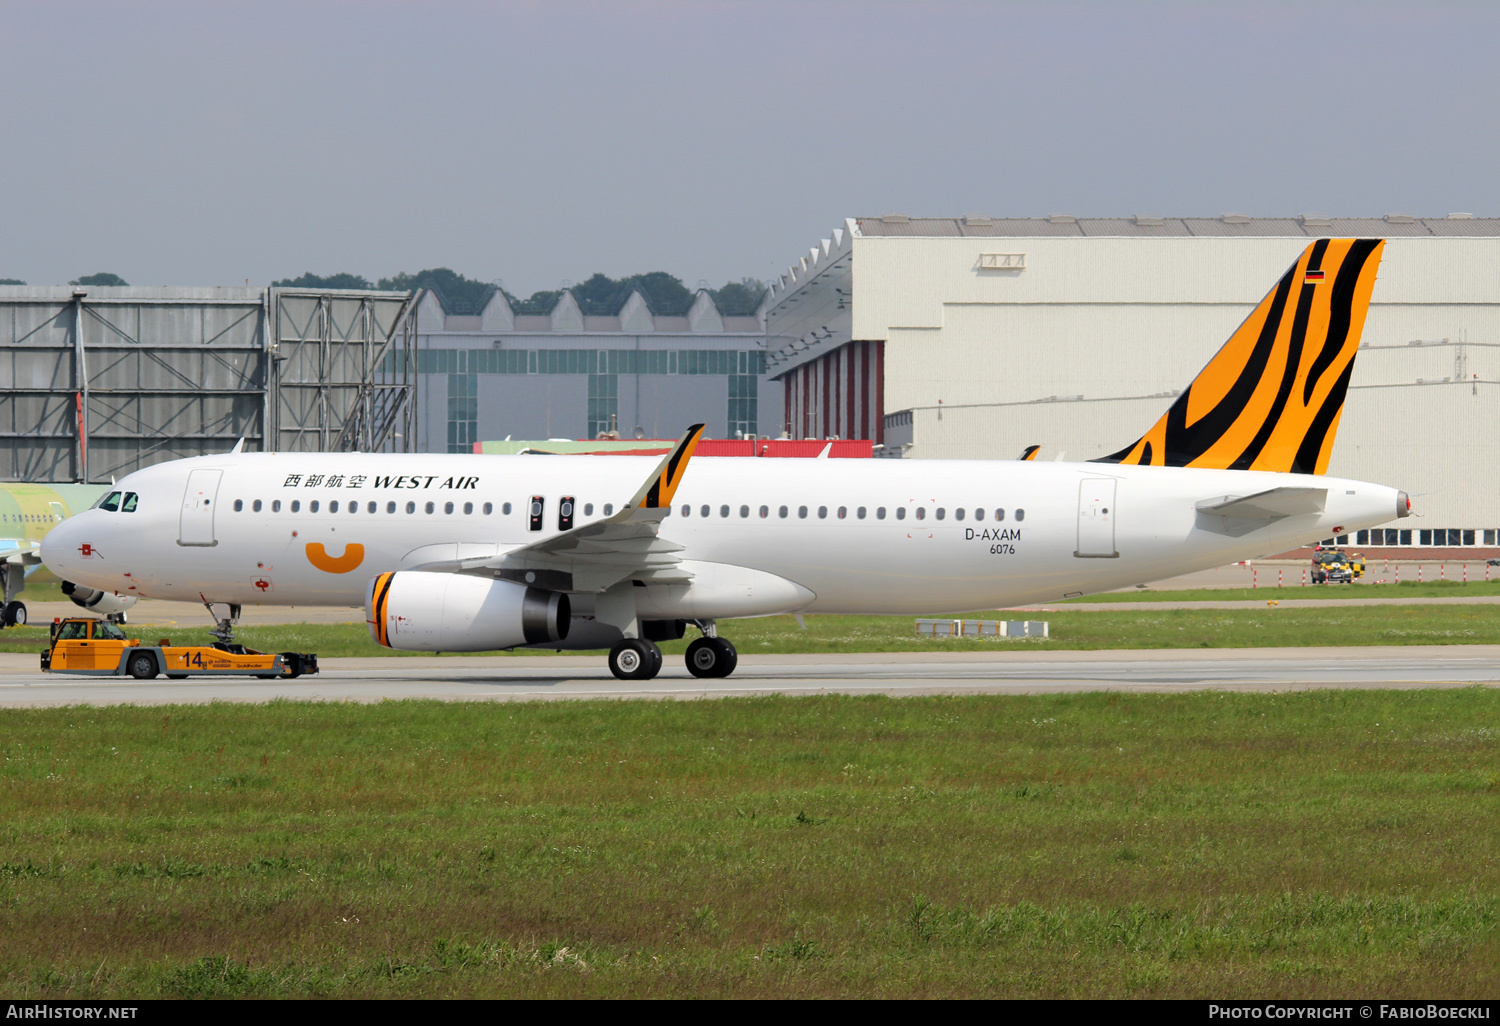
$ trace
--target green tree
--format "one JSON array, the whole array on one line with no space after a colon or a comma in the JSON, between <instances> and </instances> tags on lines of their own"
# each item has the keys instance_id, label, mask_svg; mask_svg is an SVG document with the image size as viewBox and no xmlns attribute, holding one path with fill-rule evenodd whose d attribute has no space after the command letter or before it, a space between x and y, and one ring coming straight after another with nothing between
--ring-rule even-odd
<instances>
[{"instance_id":1,"label":"green tree","mask_svg":"<svg viewBox=\"0 0 1500 1026\"><path fill-rule=\"evenodd\" d=\"M506 292L506 297L515 313L529 315L544 315L549 313L561 294L561 290L543 290L533 293L528 299L520 299Z\"/></svg>"},{"instance_id":2,"label":"green tree","mask_svg":"<svg viewBox=\"0 0 1500 1026\"><path fill-rule=\"evenodd\" d=\"M344 272L323 276L307 272L299 277L279 280L272 282L272 287L291 288L371 290L375 287L364 276Z\"/></svg>"},{"instance_id":3,"label":"green tree","mask_svg":"<svg viewBox=\"0 0 1500 1026\"><path fill-rule=\"evenodd\" d=\"M99 272L70 281L69 285L80 286L96 286L100 287L113 286L128 286L128 282L116 274L105 272Z\"/></svg>"},{"instance_id":4,"label":"green tree","mask_svg":"<svg viewBox=\"0 0 1500 1026\"><path fill-rule=\"evenodd\" d=\"M4 278L0 278L0 285L23 285L27 284L26 282L18 279Z\"/></svg>"},{"instance_id":5,"label":"green tree","mask_svg":"<svg viewBox=\"0 0 1500 1026\"><path fill-rule=\"evenodd\" d=\"M480 314L495 288L487 282L467 278L447 268L424 269L414 274L403 272L392 277L379 279L378 286L381 290L413 291L423 288L431 288L436 291L446 312L464 315Z\"/></svg>"},{"instance_id":6,"label":"green tree","mask_svg":"<svg viewBox=\"0 0 1500 1026\"><path fill-rule=\"evenodd\" d=\"M766 292L766 284L758 279L746 277L737 282L729 282L717 290L709 291L721 315L728 316L750 316L756 313Z\"/></svg>"},{"instance_id":7,"label":"green tree","mask_svg":"<svg viewBox=\"0 0 1500 1026\"><path fill-rule=\"evenodd\" d=\"M640 291L653 314L663 316L680 316L686 313L692 304L694 294L676 277L666 272L657 271L627 277L619 282L622 293L621 299L622 303L632 289Z\"/></svg>"},{"instance_id":8,"label":"green tree","mask_svg":"<svg viewBox=\"0 0 1500 1026\"><path fill-rule=\"evenodd\" d=\"M607 276L602 273L596 272L588 279L571 289L583 313L592 316L614 316L628 297L628 291L622 288L622 283Z\"/></svg>"}]
</instances>

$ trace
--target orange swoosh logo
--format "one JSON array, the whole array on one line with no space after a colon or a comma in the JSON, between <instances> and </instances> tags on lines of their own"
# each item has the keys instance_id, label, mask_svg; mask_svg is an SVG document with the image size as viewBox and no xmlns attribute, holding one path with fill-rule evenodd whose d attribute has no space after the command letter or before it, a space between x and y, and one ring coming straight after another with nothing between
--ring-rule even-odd
<instances>
[{"instance_id":1,"label":"orange swoosh logo","mask_svg":"<svg viewBox=\"0 0 1500 1026\"><path fill-rule=\"evenodd\" d=\"M347 543L343 555L335 557L328 554L323 544L314 542L306 544L306 554L309 561L313 566L327 573L340 574L351 572L362 564L364 554L364 546L359 543Z\"/></svg>"}]
</instances>

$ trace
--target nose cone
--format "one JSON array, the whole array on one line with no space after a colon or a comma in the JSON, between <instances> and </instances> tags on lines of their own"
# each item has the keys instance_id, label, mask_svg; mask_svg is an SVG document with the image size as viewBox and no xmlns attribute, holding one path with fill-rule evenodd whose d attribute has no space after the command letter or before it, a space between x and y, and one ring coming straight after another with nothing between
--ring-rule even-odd
<instances>
[{"instance_id":1,"label":"nose cone","mask_svg":"<svg viewBox=\"0 0 1500 1026\"><path fill-rule=\"evenodd\" d=\"M90 539L91 527L90 522L92 511L87 511L55 525L40 542L40 556L48 569L64 580L92 584L104 566L94 540Z\"/></svg>"}]
</instances>

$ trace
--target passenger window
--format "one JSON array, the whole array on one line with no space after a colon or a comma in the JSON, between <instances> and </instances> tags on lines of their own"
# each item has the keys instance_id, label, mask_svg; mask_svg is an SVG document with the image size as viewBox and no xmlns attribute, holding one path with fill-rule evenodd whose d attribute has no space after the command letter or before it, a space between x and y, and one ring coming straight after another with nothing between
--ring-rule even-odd
<instances>
[{"instance_id":1,"label":"passenger window","mask_svg":"<svg viewBox=\"0 0 1500 1026\"><path fill-rule=\"evenodd\" d=\"M886 518L886 507L878 507L876 513L876 519L882 520Z\"/></svg>"},{"instance_id":2,"label":"passenger window","mask_svg":"<svg viewBox=\"0 0 1500 1026\"><path fill-rule=\"evenodd\" d=\"M390 501L387 503L386 510L387 514L392 514L396 513L397 505L394 501Z\"/></svg>"},{"instance_id":3,"label":"passenger window","mask_svg":"<svg viewBox=\"0 0 1500 1026\"><path fill-rule=\"evenodd\" d=\"M509 515L512 511L512 503L507 502L502 505L502 515ZM608 512L609 507L606 507L606 512Z\"/></svg>"},{"instance_id":4,"label":"passenger window","mask_svg":"<svg viewBox=\"0 0 1500 1026\"><path fill-rule=\"evenodd\" d=\"M784 519L788 516L789 510L787 506L779 506L779 517ZM805 506L804 509L804 516L805 514Z\"/></svg>"},{"instance_id":5,"label":"passenger window","mask_svg":"<svg viewBox=\"0 0 1500 1026\"><path fill-rule=\"evenodd\" d=\"M471 515L473 512L474 506L472 502L465 502L463 509L464 515Z\"/></svg>"},{"instance_id":6,"label":"passenger window","mask_svg":"<svg viewBox=\"0 0 1500 1026\"><path fill-rule=\"evenodd\" d=\"M273 513L280 512L281 506L281 500L273 500L271 506L271 510Z\"/></svg>"},{"instance_id":7,"label":"passenger window","mask_svg":"<svg viewBox=\"0 0 1500 1026\"><path fill-rule=\"evenodd\" d=\"M985 511L979 507L974 510L974 519L977 521L983 521L985 518Z\"/></svg>"},{"instance_id":8,"label":"passenger window","mask_svg":"<svg viewBox=\"0 0 1500 1026\"><path fill-rule=\"evenodd\" d=\"M711 514L711 507L707 505L702 505L700 509L700 516L705 517L709 517Z\"/></svg>"},{"instance_id":9,"label":"passenger window","mask_svg":"<svg viewBox=\"0 0 1500 1026\"><path fill-rule=\"evenodd\" d=\"M727 505L721 505L720 510L720 514L721 518L728 518L730 515L730 507Z\"/></svg>"},{"instance_id":10,"label":"passenger window","mask_svg":"<svg viewBox=\"0 0 1500 1026\"><path fill-rule=\"evenodd\" d=\"M235 499L233 505L233 512L239 512L243 511L243 501L240 499Z\"/></svg>"},{"instance_id":11,"label":"passenger window","mask_svg":"<svg viewBox=\"0 0 1500 1026\"><path fill-rule=\"evenodd\" d=\"M994 518L997 522L1005 520L1005 511L1002 507L995 510Z\"/></svg>"},{"instance_id":12,"label":"passenger window","mask_svg":"<svg viewBox=\"0 0 1500 1026\"><path fill-rule=\"evenodd\" d=\"M410 515L415 514L416 510L416 503L413 501L407 501L405 509L407 514Z\"/></svg>"},{"instance_id":13,"label":"passenger window","mask_svg":"<svg viewBox=\"0 0 1500 1026\"><path fill-rule=\"evenodd\" d=\"M818 519L825 519L827 515L827 506L820 506L818 509Z\"/></svg>"},{"instance_id":14,"label":"passenger window","mask_svg":"<svg viewBox=\"0 0 1500 1026\"><path fill-rule=\"evenodd\" d=\"M1014 513L1014 519L1018 522L1024 521L1025 517L1025 509L1017 508Z\"/></svg>"},{"instance_id":15,"label":"passenger window","mask_svg":"<svg viewBox=\"0 0 1500 1026\"><path fill-rule=\"evenodd\" d=\"M742 505L740 508L740 514L741 518L748 518L750 511L749 505ZM764 516L764 512L762 512L762 516Z\"/></svg>"},{"instance_id":16,"label":"passenger window","mask_svg":"<svg viewBox=\"0 0 1500 1026\"><path fill-rule=\"evenodd\" d=\"M905 519L906 513L905 507L897 507L895 510L895 515L897 520L901 520Z\"/></svg>"},{"instance_id":17,"label":"passenger window","mask_svg":"<svg viewBox=\"0 0 1500 1026\"><path fill-rule=\"evenodd\" d=\"M768 517L769 511L769 507L763 505L759 507L759 516L763 519Z\"/></svg>"},{"instance_id":18,"label":"passenger window","mask_svg":"<svg viewBox=\"0 0 1500 1026\"><path fill-rule=\"evenodd\" d=\"M842 506L838 508L837 515L838 519L845 519L847 516L847 508Z\"/></svg>"},{"instance_id":19,"label":"passenger window","mask_svg":"<svg viewBox=\"0 0 1500 1026\"><path fill-rule=\"evenodd\" d=\"M594 511L594 506L591 502L584 505L584 516L592 516Z\"/></svg>"},{"instance_id":20,"label":"passenger window","mask_svg":"<svg viewBox=\"0 0 1500 1026\"><path fill-rule=\"evenodd\" d=\"M433 514L435 511L435 503L430 501L425 504L425 512L428 514Z\"/></svg>"},{"instance_id":21,"label":"passenger window","mask_svg":"<svg viewBox=\"0 0 1500 1026\"><path fill-rule=\"evenodd\" d=\"M800 506L798 509L798 516L801 520L807 518L808 514L808 506ZM784 510L782 516L786 515Z\"/></svg>"},{"instance_id":22,"label":"passenger window","mask_svg":"<svg viewBox=\"0 0 1500 1026\"><path fill-rule=\"evenodd\" d=\"M111 512L118 512L121 492L111 492L100 503L99 508Z\"/></svg>"},{"instance_id":23,"label":"passenger window","mask_svg":"<svg viewBox=\"0 0 1500 1026\"><path fill-rule=\"evenodd\" d=\"M319 500L312 500L309 504L309 513L317 513L319 510Z\"/></svg>"},{"instance_id":24,"label":"passenger window","mask_svg":"<svg viewBox=\"0 0 1500 1026\"><path fill-rule=\"evenodd\" d=\"M493 503L487 502L482 505L482 514L488 516L493 514Z\"/></svg>"},{"instance_id":25,"label":"passenger window","mask_svg":"<svg viewBox=\"0 0 1500 1026\"><path fill-rule=\"evenodd\" d=\"M606 516L610 516L613 512L613 504L606 503L603 507L602 513ZM506 512L509 512L509 507L507 503Z\"/></svg>"},{"instance_id":26,"label":"passenger window","mask_svg":"<svg viewBox=\"0 0 1500 1026\"><path fill-rule=\"evenodd\" d=\"M681 514L683 517L687 517L691 515L691 505L684 504L681 508Z\"/></svg>"},{"instance_id":27,"label":"passenger window","mask_svg":"<svg viewBox=\"0 0 1500 1026\"><path fill-rule=\"evenodd\" d=\"M455 507L454 503L450 501L445 503L444 510L445 514L451 515L454 511Z\"/></svg>"},{"instance_id":28,"label":"passenger window","mask_svg":"<svg viewBox=\"0 0 1500 1026\"><path fill-rule=\"evenodd\" d=\"M132 513L136 511L138 499L137 493L131 492L126 492L121 508L121 512ZM236 500L236 511L238 511L240 500Z\"/></svg>"},{"instance_id":29,"label":"passenger window","mask_svg":"<svg viewBox=\"0 0 1500 1026\"><path fill-rule=\"evenodd\" d=\"M370 514L375 514L378 510L377 502L371 501L367 503L367 512Z\"/></svg>"},{"instance_id":30,"label":"passenger window","mask_svg":"<svg viewBox=\"0 0 1500 1026\"><path fill-rule=\"evenodd\" d=\"M916 519L921 520L925 519L926 512L924 507L917 507L915 510L915 515Z\"/></svg>"},{"instance_id":31,"label":"passenger window","mask_svg":"<svg viewBox=\"0 0 1500 1026\"><path fill-rule=\"evenodd\" d=\"M857 508L856 513L857 518L862 520L866 518L867 509L862 506Z\"/></svg>"},{"instance_id":32,"label":"passenger window","mask_svg":"<svg viewBox=\"0 0 1500 1026\"><path fill-rule=\"evenodd\" d=\"M329 513L338 513L340 504L338 500L332 500L329 505ZM314 511L316 511L315 506L314 507Z\"/></svg>"},{"instance_id":33,"label":"passenger window","mask_svg":"<svg viewBox=\"0 0 1500 1026\"><path fill-rule=\"evenodd\" d=\"M300 500L292 500L289 507L289 512L294 513L298 513L300 510Z\"/></svg>"},{"instance_id":34,"label":"passenger window","mask_svg":"<svg viewBox=\"0 0 1500 1026\"><path fill-rule=\"evenodd\" d=\"M944 507L940 507L935 510L936 519L941 520L945 519L946 512Z\"/></svg>"},{"instance_id":35,"label":"passenger window","mask_svg":"<svg viewBox=\"0 0 1500 1026\"><path fill-rule=\"evenodd\" d=\"M262 500L257 499L252 502L252 511L258 513L262 511Z\"/></svg>"}]
</instances>

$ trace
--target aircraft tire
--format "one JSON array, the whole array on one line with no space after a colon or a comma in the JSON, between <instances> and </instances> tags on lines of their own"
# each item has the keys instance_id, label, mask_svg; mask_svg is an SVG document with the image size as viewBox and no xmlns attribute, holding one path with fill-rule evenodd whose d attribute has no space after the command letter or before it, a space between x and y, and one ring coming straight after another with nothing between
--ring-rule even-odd
<instances>
[{"instance_id":1,"label":"aircraft tire","mask_svg":"<svg viewBox=\"0 0 1500 1026\"><path fill-rule=\"evenodd\" d=\"M690 673L699 678L723 678L733 672L737 664L737 653L733 645L725 639L713 637L703 637L693 642L688 648L686 655L686 664Z\"/></svg>"},{"instance_id":2,"label":"aircraft tire","mask_svg":"<svg viewBox=\"0 0 1500 1026\"><path fill-rule=\"evenodd\" d=\"M129 675L134 678L140 680L153 679L159 674L155 657L149 653L135 653L129 657L126 668Z\"/></svg>"},{"instance_id":3,"label":"aircraft tire","mask_svg":"<svg viewBox=\"0 0 1500 1026\"><path fill-rule=\"evenodd\" d=\"M721 658L722 668L719 677L727 677L733 673L737 667L738 656L737 651L731 642L723 638L711 638L721 650Z\"/></svg>"},{"instance_id":4,"label":"aircraft tire","mask_svg":"<svg viewBox=\"0 0 1500 1026\"><path fill-rule=\"evenodd\" d=\"M17 600L6 603L0 616L4 626L24 626L27 622L27 610L24 604Z\"/></svg>"},{"instance_id":5,"label":"aircraft tire","mask_svg":"<svg viewBox=\"0 0 1500 1026\"><path fill-rule=\"evenodd\" d=\"M618 680L646 680L654 678L660 670L662 658L658 647L648 640L627 638L617 643L611 648L608 659L609 670Z\"/></svg>"}]
</instances>

